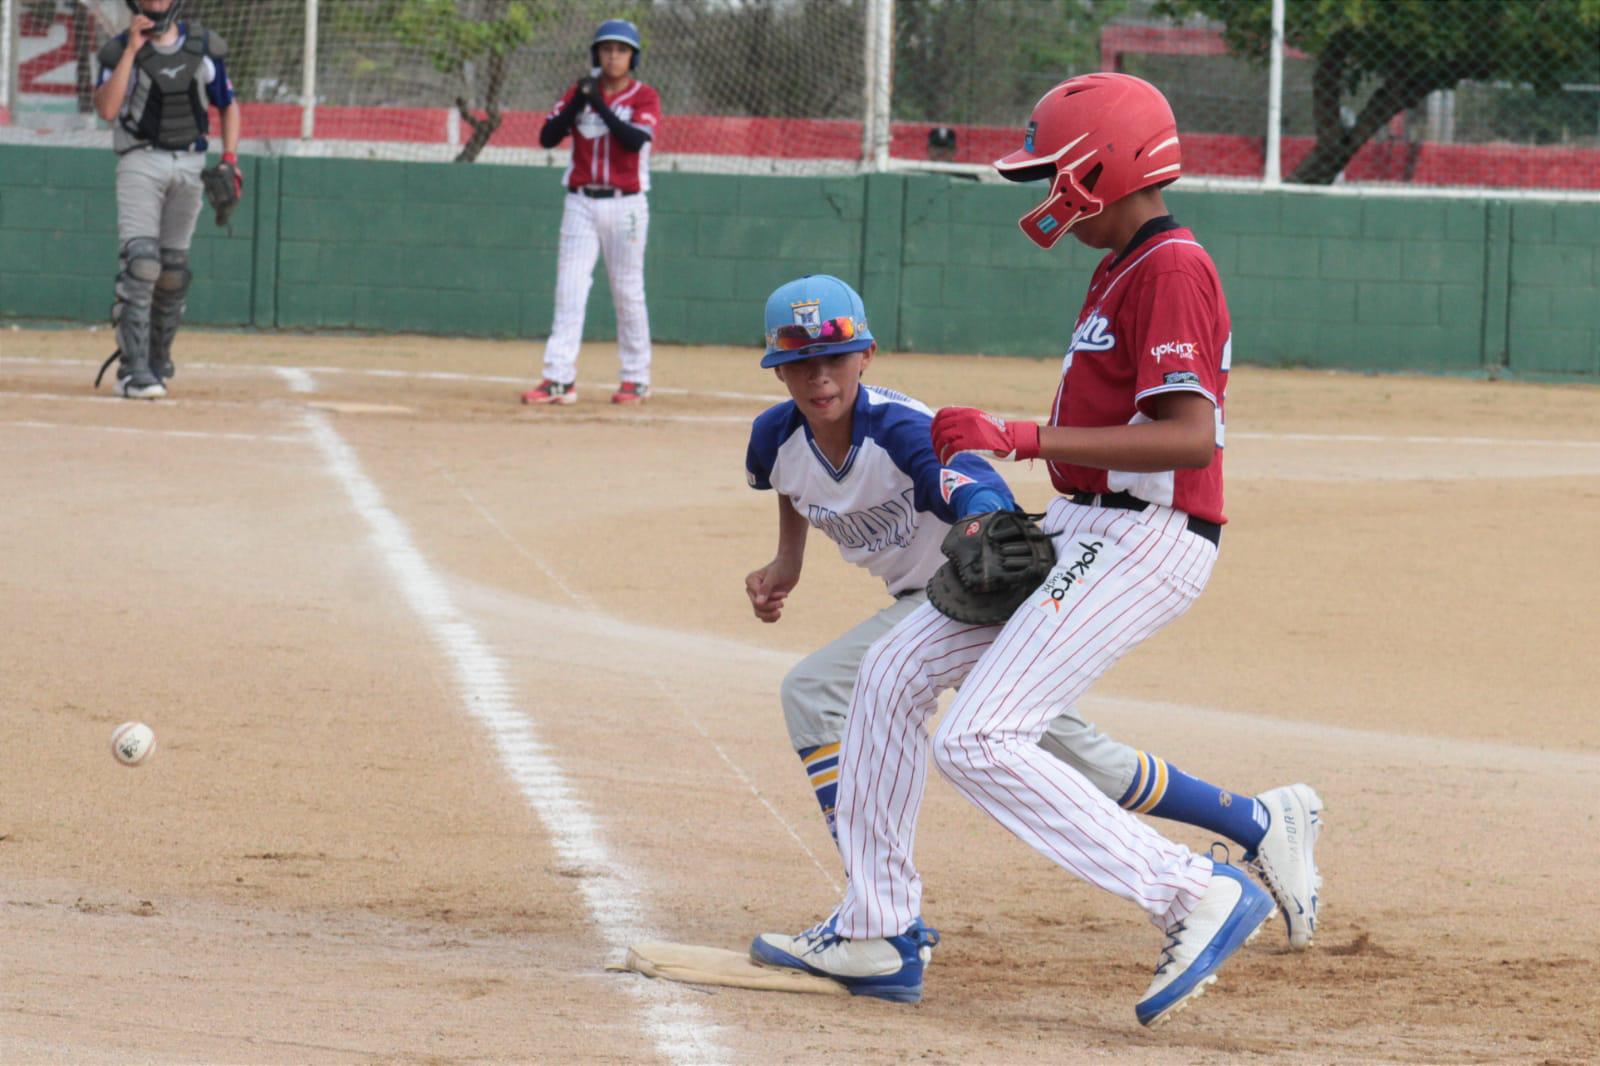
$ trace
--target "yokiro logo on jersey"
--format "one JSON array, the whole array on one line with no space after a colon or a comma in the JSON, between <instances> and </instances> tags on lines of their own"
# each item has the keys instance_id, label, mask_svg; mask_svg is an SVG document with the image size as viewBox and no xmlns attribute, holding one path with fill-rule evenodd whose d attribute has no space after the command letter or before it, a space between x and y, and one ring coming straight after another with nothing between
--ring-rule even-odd
<instances>
[{"instance_id":1,"label":"yokiro logo on jersey","mask_svg":"<svg viewBox=\"0 0 1600 1066\"><path fill-rule=\"evenodd\" d=\"M1060 614L1064 602L1077 586L1083 585L1105 548L1103 540L1086 541L1080 540L1075 544L1080 553L1076 559L1071 558L1069 549L1063 551L1056 567L1049 575L1040 589L1045 597L1034 605L1052 616Z\"/></svg>"},{"instance_id":2,"label":"yokiro logo on jersey","mask_svg":"<svg viewBox=\"0 0 1600 1066\"><path fill-rule=\"evenodd\" d=\"M766 368L817 356L846 354L866 350L875 344L868 325L863 301L857 292L843 280L830 275L807 275L780 287L769 297L765 311L765 332L766 350L760 365Z\"/></svg>"}]
</instances>

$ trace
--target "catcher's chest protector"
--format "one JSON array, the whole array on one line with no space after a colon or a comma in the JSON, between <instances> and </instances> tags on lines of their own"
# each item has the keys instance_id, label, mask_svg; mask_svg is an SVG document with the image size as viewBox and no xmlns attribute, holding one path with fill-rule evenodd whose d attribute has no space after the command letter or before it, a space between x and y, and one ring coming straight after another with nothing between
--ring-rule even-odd
<instances>
[{"instance_id":1,"label":"catcher's chest protector","mask_svg":"<svg viewBox=\"0 0 1600 1066\"><path fill-rule=\"evenodd\" d=\"M201 74L206 52L206 35L197 26L192 28L179 52L165 56L152 47L144 48L135 63L149 88L143 110L135 122L130 118L123 119L123 128L143 142L165 150L184 150L208 132L208 116L201 89Z\"/></svg>"}]
</instances>

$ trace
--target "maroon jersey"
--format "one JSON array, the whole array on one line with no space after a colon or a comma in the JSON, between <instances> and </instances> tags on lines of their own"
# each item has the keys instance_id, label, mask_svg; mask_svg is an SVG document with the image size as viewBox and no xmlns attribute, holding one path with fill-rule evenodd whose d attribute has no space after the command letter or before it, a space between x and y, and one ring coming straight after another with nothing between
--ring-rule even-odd
<instances>
[{"instance_id":1,"label":"maroon jersey","mask_svg":"<svg viewBox=\"0 0 1600 1066\"><path fill-rule=\"evenodd\" d=\"M1097 427L1151 421L1150 407L1155 396L1180 391L1204 394L1215 405L1216 451L1207 468L1147 473L1112 471L1050 461L1051 480L1060 492L1125 492L1215 522L1223 523L1224 392L1231 359L1231 322L1219 278L1212 261L1189 229L1168 225L1120 257L1108 255L1095 270L1075 328L1052 412L1051 425Z\"/></svg>"},{"instance_id":2,"label":"maroon jersey","mask_svg":"<svg viewBox=\"0 0 1600 1066\"><path fill-rule=\"evenodd\" d=\"M569 190L588 185L609 186L629 193L649 190L648 160L654 137L661 121L661 108L658 94L652 87L635 80L615 94L603 93L605 104L621 119L648 132L652 137L637 153L626 151L616 144L603 120L587 104L578 116L574 128L571 162L562 177ZM549 113L547 119L557 116L572 99L576 86L568 88Z\"/></svg>"}]
</instances>

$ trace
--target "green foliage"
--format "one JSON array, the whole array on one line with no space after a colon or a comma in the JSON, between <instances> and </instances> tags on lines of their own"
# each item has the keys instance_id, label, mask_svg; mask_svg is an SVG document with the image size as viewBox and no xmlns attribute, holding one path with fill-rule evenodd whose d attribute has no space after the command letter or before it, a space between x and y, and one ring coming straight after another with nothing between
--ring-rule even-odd
<instances>
[{"instance_id":1,"label":"green foliage","mask_svg":"<svg viewBox=\"0 0 1600 1066\"><path fill-rule=\"evenodd\" d=\"M1312 85L1316 146L1291 179L1311 183L1330 183L1359 148L1393 116L1420 103L1430 92L1454 88L1461 82L1507 81L1528 86L1541 96L1557 93L1564 82L1600 82L1600 0L1290 0L1285 7L1285 43L1312 56L1316 64ZM1270 44L1270 0L1159 0L1157 10L1177 18L1197 14L1225 23L1224 38L1235 54L1264 61ZM1363 95L1353 122L1345 118L1345 99Z\"/></svg>"},{"instance_id":2,"label":"green foliage","mask_svg":"<svg viewBox=\"0 0 1600 1066\"><path fill-rule=\"evenodd\" d=\"M397 39L424 52L440 73L452 73L461 69L465 62L491 56L504 57L533 39L539 24L550 16L549 5L518 0L481 0L477 3L462 5L453 0L398 0L389 22Z\"/></svg>"},{"instance_id":3,"label":"green foliage","mask_svg":"<svg viewBox=\"0 0 1600 1066\"><path fill-rule=\"evenodd\" d=\"M1600 81L1600 0L1288 0L1285 11L1286 43L1316 57L1336 48L1344 54L1340 74L1341 88L1353 93L1365 77L1400 75L1446 89L1461 80L1501 79L1528 83L1542 93L1555 92L1563 81ZM1235 54L1265 60L1270 43L1270 0L1162 0L1158 9L1175 16L1199 14L1225 23L1224 37Z\"/></svg>"}]
</instances>

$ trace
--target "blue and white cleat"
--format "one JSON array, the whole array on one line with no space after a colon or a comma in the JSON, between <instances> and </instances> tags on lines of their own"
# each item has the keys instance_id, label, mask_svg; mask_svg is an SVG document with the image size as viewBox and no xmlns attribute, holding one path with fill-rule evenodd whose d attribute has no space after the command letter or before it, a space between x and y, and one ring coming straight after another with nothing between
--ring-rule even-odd
<instances>
[{"instance_id":1,"label":"blue and white cleat","mask_svg":"<svg viewBox=\"0 0 1600 1066\"><path fill-rule=\"evenodd\" d=\"M1323 804L1319 795L1308 785L1296 784L1270 790L1255 797L1271 814L1268 831L1253 855L1247 856L1246 866L1255 871L1270 892L1284 917L1290 947L1298 951L1310 947L1316 930L1321 880L1314 858L1314 849L1321 829Z\"/></svg>"},{"instance_id":2,"label":"blue and white cleat","mask_svg":"<svg viewBox=\"0 0 1600 1066\"><path fill-rule=\"evenodd\" d=\"M1240 947L1252 940L1276 910L1272 898L1233 865L1214 862L1213 876L1208 889L1187 919L1170 930L1151 985L1136 1006L1137 1021L1148 1027L1159 1027L1216 981L1216 971Z\"/></svg>"},{"instance_id":3,"label":"blue and white cleat","mask_svg":"<svg viewBox=\"0 0 1600 1066\"><path fill-rule=\"evenodd\" d=\"M798 970L832 979L845 987L851 994L904 1002L919 1002L922 996L923 974L940 934L917 918L901 935L886 938L846 939L835 933L836 915L797 936L770 933L760 935L751 943L750 956L757 964Z\"/></svg>"}]
</instances>

